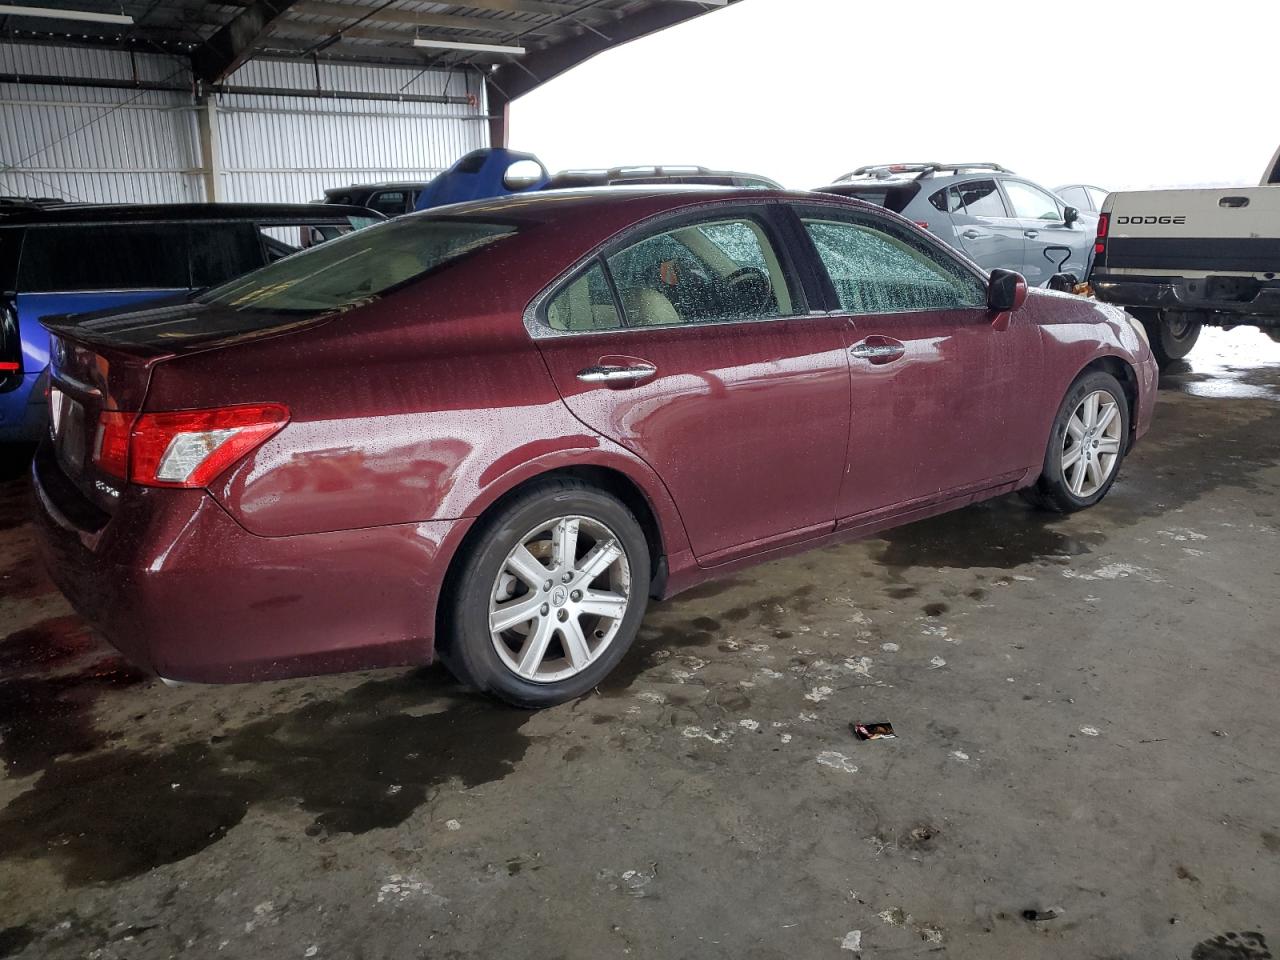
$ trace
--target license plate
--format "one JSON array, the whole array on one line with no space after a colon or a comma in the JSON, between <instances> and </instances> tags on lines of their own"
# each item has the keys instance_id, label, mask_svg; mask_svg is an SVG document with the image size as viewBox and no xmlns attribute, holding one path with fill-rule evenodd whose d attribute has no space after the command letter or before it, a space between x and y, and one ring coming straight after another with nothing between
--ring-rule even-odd
<instances>
[{"instance_id":1,"label":"license plate","mask_svg":"<svg viewBox=\"0 0 1280 960\"><path fill-rule=\"evenodd\" d=\"M84 409L81 403L70 397L57 388L53 388L50 395L51 415L55 450L60 461L72 473L79 473L83 471L85 452L85 420Z\"/></svg>"}]
</instances>

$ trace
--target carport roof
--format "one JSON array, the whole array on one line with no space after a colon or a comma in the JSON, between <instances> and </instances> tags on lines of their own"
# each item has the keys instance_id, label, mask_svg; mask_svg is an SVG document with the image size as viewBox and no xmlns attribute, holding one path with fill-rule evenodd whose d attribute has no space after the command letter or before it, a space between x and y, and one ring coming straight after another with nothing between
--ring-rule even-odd
<instances>
[{"instance_id":1,"label":"carport roof","mask_svg":"<svg viewBox=\"0 0 1280 960\"><path fill-rule=\"evenodd\" d=\"M191 57L196 76L208 84L222 82L242 63L255 58L315 60L424 67L473 67L482 71L501 99L511 100L599 52L739 0L471 0L454 4L415 0L117 0L20 0L0 5L0 37L18 42L98 45L144 52L167 52ZM60 19L47 15L49 10L131 16L132 24ZM32 14L11 12L14 6L34 8ZM441 44L482 45L489 48L435 46Z\"/></svg>"}]
</instances>

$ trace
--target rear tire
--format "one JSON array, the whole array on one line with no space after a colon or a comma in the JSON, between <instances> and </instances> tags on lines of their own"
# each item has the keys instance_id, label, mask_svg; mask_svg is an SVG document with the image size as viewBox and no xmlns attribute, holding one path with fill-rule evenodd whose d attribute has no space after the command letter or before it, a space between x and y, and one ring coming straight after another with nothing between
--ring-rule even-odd
<instances>
[{"instance_id":1,"label":"rear tire","mask_svg":"<svg viewBox=\"0 0 1280 960\"><path fill-rule=\"evenodd\" d=\"M1093 371L1077 379L1066 394L1053 423L1041 475L1034 486L1022 492L1025 498L1041 508L1060 513L1074 512L1094 505L1106 495L1118 474L1127 448L1131 416L1127 398L1119 381L1107 372Z\"/></svg>"},{"instance_id":2,"label":"rear tire","mask_svg":"<svg viewBox=\"0 0 1280 960\"><path fill-rule=\"evenodd\" d=\"M1130 313L1142 323L1148 334L1152 351L1161 370L1178 360L1185 358L1198 340L1203 325L1192 314L1158 309L1131 309Z\"/></svg>"},{"instance_id":3,"label":"rear tire","mask_svg":"<svg viewBox=\"0 0 1280 960\"><path fill-rule=\"evenodd\" d=\"M628 508L612 495L570 478L538 481L484 520L480 529L468 540L457 577L452 580L438 649L444 663L459 680L518 707L542 709L588 694L618 664L634 640L645 611L650 581L650 556L644 532Z\"/></svg>"}]
</instances>

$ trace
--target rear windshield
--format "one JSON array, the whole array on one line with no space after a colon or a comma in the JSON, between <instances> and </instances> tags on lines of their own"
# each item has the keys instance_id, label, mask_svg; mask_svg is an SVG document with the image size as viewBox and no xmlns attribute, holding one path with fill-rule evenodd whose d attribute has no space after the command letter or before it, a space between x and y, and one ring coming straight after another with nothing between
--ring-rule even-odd
<instances>
[{"instance_id":1,"label":"rear windshield","mask_svg":"<svg viewBox=\"0 0 1280 960\"><path fill-rule=\"evenodd\" d=\"M411 218L384 223L347 235L262 268L233 281L200 294L198 300L242 310L320 312L348 306L384 292L470 254L518 231L513 225L444 218Z\"/></svg>"}]
</instances>

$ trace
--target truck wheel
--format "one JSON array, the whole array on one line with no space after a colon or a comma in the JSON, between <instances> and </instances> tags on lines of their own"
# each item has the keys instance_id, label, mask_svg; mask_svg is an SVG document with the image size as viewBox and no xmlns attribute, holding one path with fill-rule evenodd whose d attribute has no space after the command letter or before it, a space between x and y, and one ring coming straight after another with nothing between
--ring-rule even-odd
<instances>
[{"instance_id":1,"label":"truck wheel","mask_svg":"<svg viewBox=\"0 0 1280 960\"><path fill-rule=\"evenodd\" d=\"M1201 322L1190 313L1148 309L1136 309L1131 311L1147 331L1153 353L1161 370L1175 361L1186 357L1197 341L1202 327Z\"/></svg>"}]
</instances>

